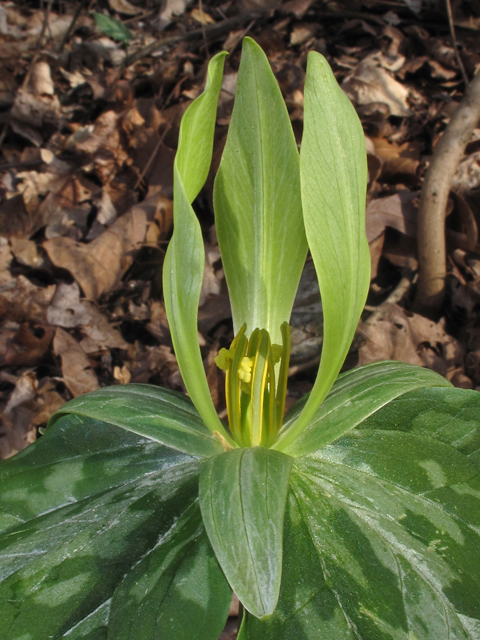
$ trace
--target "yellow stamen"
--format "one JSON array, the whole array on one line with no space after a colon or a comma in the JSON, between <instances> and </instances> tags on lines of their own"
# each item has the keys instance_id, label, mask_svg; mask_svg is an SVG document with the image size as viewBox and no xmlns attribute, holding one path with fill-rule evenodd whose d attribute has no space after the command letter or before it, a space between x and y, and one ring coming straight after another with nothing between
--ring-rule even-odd
<instances>
[{"instance_id":1,"label":"yellow stamen","mask_svg":"<svg viewBox=\"0 0 480 640\"><path fill-rule=\"evenodd\" d=\"M248 340L245 336L246 325L244 325L234 339L229 349L222 348L215 359L217 366L226 371L226 388L227 410L230 430L235 441L242 446L264 446L268 447L272 445L282 425L285 402L290 350L290 329L286 321L281 328L283 345L272 344L267 330L254 329ZM280 362L280 367L277 371L278 379L276 379L275 365Z\"/></svg>"}]
</instances>

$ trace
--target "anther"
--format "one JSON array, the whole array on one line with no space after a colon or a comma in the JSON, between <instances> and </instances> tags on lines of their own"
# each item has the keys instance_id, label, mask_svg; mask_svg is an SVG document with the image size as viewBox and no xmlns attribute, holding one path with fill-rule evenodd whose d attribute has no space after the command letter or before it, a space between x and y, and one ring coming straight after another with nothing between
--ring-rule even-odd
<instances>
[{"instance_id":1,"label":"anther","mask_svg":"<svg viewBox=\"0 0 480 640\"><path fill-rule=\"evenodd\" d=\"M241 359L240 365L238 369L238 376L241 381L247 384L251 382L252 373L252 369L255 358L246 356Z\"/></svg>"}]
</instances>

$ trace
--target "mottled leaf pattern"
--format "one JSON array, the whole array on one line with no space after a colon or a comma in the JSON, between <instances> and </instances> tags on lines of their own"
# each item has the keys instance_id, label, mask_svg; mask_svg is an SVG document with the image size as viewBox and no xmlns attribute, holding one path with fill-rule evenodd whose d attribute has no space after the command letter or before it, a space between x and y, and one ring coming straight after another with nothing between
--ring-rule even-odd
<instances>
[{"instance_id":1,"label":"mottled leaf pattern","mask_svg":"<svg viewBox=\"0 0 480 640\"><path fill-rule=\"evenodd\" d=\"M230 591L213 555L202 526L197 500L199 464L196 459L137 435L85 417L62 416L40 441L19 455L1 465L0 525L4 531L0 534L0 636L3 640L67 638L114 638L109 628L112 620L118 621L122 589L127 603L133 592L128 589L128 573L143 563L145 579L157 596L156 610L151 612L160 628L171 623L172 615L185 620L182 584L191 574L202 587L192 601L198 616L205 614L197 626L197 637L178 623L176 634L169 634L169 638L183 640L195 637L202 640L216 640L228 613ZM163 577L161 561L148 565L150 553L158 561L164 543L168 545ZM145 640L134 628L126 637L130 640ZM191 518L190 530L179 522Z\"/></svg>"},{"instance_id":2,"label":"mottled leaf pattern","mask_svg":"<svg viewBox=\"0 0 480 640\"><path fill-rule=\"evenodd\" d=\"M354 430L316 453L296 460L292 472L284 538L284 575L278 609L268 622L262 623L250 617L246 626L248 640L336 638L419 640L478 640L480 633L480 467L477 457L480 446L480 396L475 392L447 389L422 389L405 395L389 404Z\"/></svg>"},{"instance_id":3,"label":"mottled leaf pattern","mask_svg":"<svg viewBox=\"0 0 480 640\"><path fill-rule=\"evenodd\" d=\"M231 591L219 566L205 532L197 502L195 503L169 531L160 545L151 550L127 576L117 589L113 598L110 615L109 634L112 640L173 639L198 640L218 638L228 615L231 598Z\"/></svg>"}]
</instances>

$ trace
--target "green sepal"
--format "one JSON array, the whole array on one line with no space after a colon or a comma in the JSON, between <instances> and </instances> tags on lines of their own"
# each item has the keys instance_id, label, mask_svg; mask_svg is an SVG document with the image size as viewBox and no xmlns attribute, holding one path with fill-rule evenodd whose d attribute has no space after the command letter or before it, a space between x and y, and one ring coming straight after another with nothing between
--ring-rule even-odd
<instances>
[{"instance_id":1,"label":"green sepal","mask_svg":"<svg viewBox=\"0 0 480 640\"><path fill-rule=\"evenodd\" d=\"M289 476L293 458L261 447L238 449L210 458L202 468L199 491L201 512L207 533L218 560L230 585L248 611L260 618L271 615L275 608L280 587L282 568L283 523Z\"/></svg>"}]
</instances>

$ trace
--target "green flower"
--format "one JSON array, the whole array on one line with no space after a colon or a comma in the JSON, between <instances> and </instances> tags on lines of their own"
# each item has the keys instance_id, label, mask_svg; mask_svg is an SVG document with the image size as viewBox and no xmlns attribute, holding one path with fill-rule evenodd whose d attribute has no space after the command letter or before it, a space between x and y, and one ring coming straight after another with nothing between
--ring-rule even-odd
<instances>
[{"instance_id":1,"label":"green flower","mask_svg":"<svg viewBox=\"0 0 480 640\"><path fill-rule=\"evenodd\" d=\"M369 288L370 261L365 232L366 156L362 127L349 100L340 89L326 60L319 53L309 53L305 90L304 131L300 155L284 100L264 52L248 37L244 41L233 112L224 153L215 179L214 204L217 235L231 301L235 338L230 348L221 350L215 362L226 371L228 430L218 418L209 392L198 343L197 314L205 258L201 230L191 205L207 178L211 162L216 106L222 83L224 52L210 61L206 90L187 110L181 124L179 144L174 167L174 232L164 264L164 295L173 343L186 388L207 427L227 448L262 446L286 452L309 422L333 385L347 353ZM322 358L314 388L300 410L282 426L285 403L290 347L289 319L308 248L311 253L319 279L324 315L324 332Z\"/></svg>"}]
</instances>

